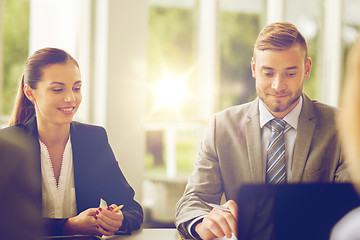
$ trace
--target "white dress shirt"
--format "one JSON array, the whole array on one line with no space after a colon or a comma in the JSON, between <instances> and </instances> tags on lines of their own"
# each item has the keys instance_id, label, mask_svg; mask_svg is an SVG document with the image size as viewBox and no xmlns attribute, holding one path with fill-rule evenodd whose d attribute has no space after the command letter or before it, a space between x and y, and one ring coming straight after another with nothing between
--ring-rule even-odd
<instances>
[{"instance_id":1,"label":"white dress shirt","mask_svg":"<svg viewBox=\"0 0 360 240\"><path fill-rule=\"evenodd\" d=\"M50 155L46 146L43 142L39 140L40 144L41 154L41 163L42 185L42 216L49 218L68 218L77 215L75 190L74 179L73 158L71 142L69 137L64 150L60 173L57 185L50 156Z\"/></svg>"},{"instance_id":2,"label":"white dress shirt","mask_svg":"<svg viewBox=\"0 0 360 240\"><path fill-rule=\"evenodd\" d=\"M290 111L283 119L286 123L284 136L285 140L285 150L286 172L288 178L292 175L292 169L293 157L295 142L297 134L298 121L299 117L302 107L302 103L303 101L301 96L299 101L295 108ZM263 161L266 162L267 160L267 147L270 139L271 133L271 128L266 125L270 120L274 119L274 117L266 108L261 100L259 100L260 127L261 128L262 154Z\"/></svg>"}]
</instances>

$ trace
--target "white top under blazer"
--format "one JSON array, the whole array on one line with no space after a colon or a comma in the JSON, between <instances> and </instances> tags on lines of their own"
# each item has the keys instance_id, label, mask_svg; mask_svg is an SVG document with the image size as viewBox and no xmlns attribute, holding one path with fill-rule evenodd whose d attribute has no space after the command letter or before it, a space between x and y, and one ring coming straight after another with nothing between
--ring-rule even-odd
<instances>
[{"instance_id":1,"label":"white top under blazer","mask_svg":"<svg viewBox=\"0 0 360 240\"><path fill-rule=\"evenodd\" d=\"M57 184L55 177L52 164L50 155L48 150L45 144L40 140L41 156L42 191L42 216L46 218L67 218L75 216L77 214L75 190L74 179L73 158L71 142L69 137L64 150L60 173L60 175Z\"/></svg>"}]
</instances>

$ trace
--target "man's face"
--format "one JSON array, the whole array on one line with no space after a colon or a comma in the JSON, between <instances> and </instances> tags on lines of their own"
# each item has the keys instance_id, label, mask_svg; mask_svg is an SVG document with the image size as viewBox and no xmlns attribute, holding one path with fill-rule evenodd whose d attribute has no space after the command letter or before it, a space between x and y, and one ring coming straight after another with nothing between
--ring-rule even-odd
<instances>
[{"instance_id":1,"label":"man's face","mask_svg":"<svg viewBox=\"0 0 360 240\"><path fill-rule=\"evenodd\" d=\"M256 50L255 55L251 62L252 71L252 75L255 79L256 83L256 91L258 96L264 103L266 107L275 117L282 118L294 108L298 102L303 89L303 85L304 79L309 77L311 66L311 60L309 57L304 64L305 53L298 44L286 50L268 50L262 51Z\"/></svg>"}]
</instances>

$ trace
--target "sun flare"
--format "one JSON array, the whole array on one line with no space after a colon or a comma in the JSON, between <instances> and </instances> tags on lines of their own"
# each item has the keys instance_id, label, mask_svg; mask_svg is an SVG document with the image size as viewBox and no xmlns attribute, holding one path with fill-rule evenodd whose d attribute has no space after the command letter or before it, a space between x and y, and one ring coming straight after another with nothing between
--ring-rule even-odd
<instances>
[{"instance_id":1,"label":"sun flare","mask_svg":"<svg viewBox=\"0 0 360 240\"><path fill-rule=\"evenodd\" d=\"M187 76L179 77L172 76L166 73L162 81L156 85L154 87L156 94L157 99L156 104L157 108L161 108L166 107L171 108L178 109L183 101L189 96L189 94L186 89L186 80Z\"/></svg>"}]
</instances>

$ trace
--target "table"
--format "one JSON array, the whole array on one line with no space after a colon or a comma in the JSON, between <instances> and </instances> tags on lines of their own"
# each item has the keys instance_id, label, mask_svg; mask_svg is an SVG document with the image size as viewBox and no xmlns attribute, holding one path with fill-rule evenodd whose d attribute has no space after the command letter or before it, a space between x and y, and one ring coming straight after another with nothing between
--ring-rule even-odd
<instances>
[{"instance_id":1,"label":"table","mask_svg":"<svg viewBox=\"0 0 360 240\"><path fill-rule=\"evenodd\" d=\"M178 231L174 228L172 229L167 229L153 228L151 229L143 229L137 230L132 232L132 235L120 235L102 238L102 239L121 240L181 240L180 235ZM223 238L217 238L213 240L237 240L237 238L233 235L231 239Z\"/></svg>"},{"instance_id":2,"label":"table","mask_svg":"<svg viewBox=\"0 0 360 240\"><path fill-rule=\"evenodd\" d=\"M134 231L133 231L131 235L117 235L106 237L105 236L101 238L100 237L80 235L72 236L54 236L46 238L43 239L46 240L54 239L61 240L93 240L97 239L112 240L181 240L179 232L174 228L167 229L165 228L154 228L150 229L141 229ZM227 240L229 239L223 238L215 238L218 240ZM234 236L229 240L237 240Z\"/></svg>"},{"instance_id":3,"label":"table","mask_svg":"<svg viewBox=\"0 0 360 240\"><path fill-rule=\"evenodd\" d=\"M131 235L120 235L103 238L101 239L122 240L179 240L180 236L178 232L175 228L171 229L159 229L153 228L151 229L142 229L134 231L133 231Z\"/></svg>"}]
</instances>

